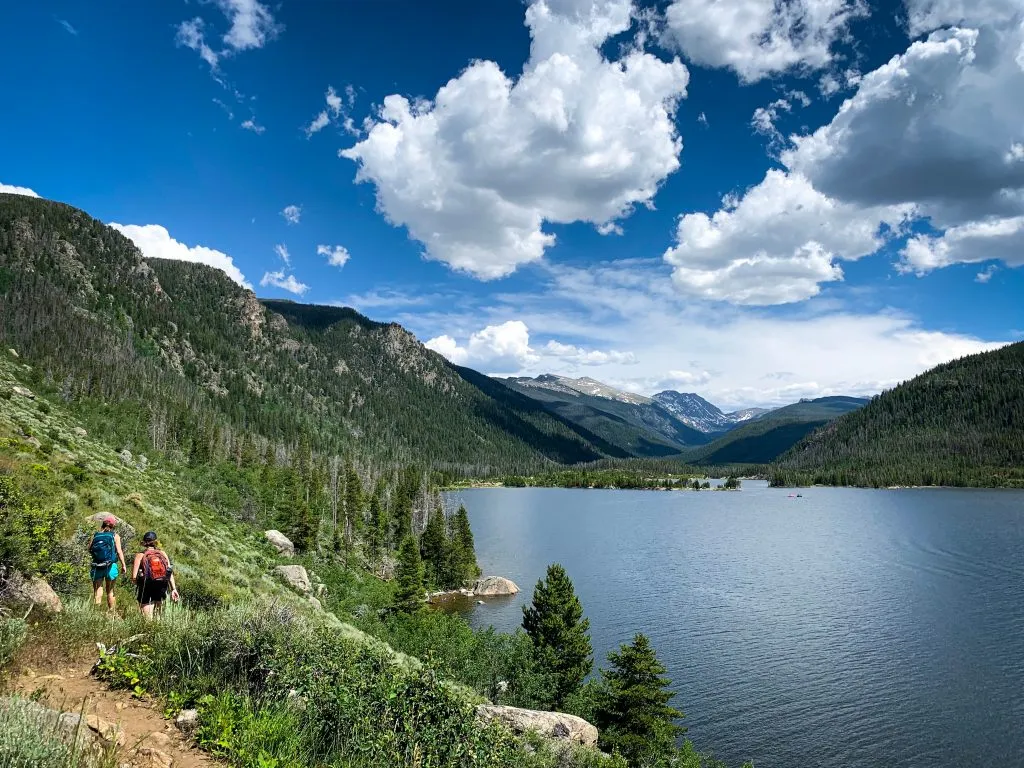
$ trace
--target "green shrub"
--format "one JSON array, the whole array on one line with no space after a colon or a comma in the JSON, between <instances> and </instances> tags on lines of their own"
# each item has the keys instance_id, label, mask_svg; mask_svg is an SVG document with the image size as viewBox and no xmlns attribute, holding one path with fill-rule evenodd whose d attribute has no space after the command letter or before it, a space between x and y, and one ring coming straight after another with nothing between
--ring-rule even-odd
<instances>
[{"instance_id":1,"label":"green shrub","mask_svg":"<svg viewBox=\"0 0 1024 768\"><path fill-rule=\"evenodd\" d=\"M0 387L0 400L9 400L13 397L13 392L11 388L7 387Z\"/></svg>"}]
</instances>

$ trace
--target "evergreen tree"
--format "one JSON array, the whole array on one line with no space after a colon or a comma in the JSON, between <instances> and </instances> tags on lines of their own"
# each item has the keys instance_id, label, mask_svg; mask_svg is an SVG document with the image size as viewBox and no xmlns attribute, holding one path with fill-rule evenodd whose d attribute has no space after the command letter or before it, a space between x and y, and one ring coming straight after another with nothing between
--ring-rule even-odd
<instances>
[{"instance_id":1,"label":"evergreen tree","mask_svg":"<svg viewBox=\"0 0 1024 768\"><path fill-rule=\"evenodd\" d=\"M345 545L347 550L351 551L354 540L363 527L363 492L361 479L350 461L346 466L345 473Z\"/></svg>"},{"instance_id":2,"label":"evergreen tree","mask_svg":"<svg viewBox=\"0 0 1024 768\"><path fill-rule=\"evenodd\" d=\"M427 524L420 541L420 548L425 567L426 578L428 583L440 588L445 588L451 585L447 570L449 547L443 510L439 508L432 508L429 513Z\"/></svg>"},{"instance_id":3,"label":"evergreen tree","mask_svg":"<svg viewBox=\"0 0 1024 768\"><path fill-rule=\"evenodd\" d=\"M400 611L411 613L421 610L424 604L424 570L418 545L414 537L410 535L404 538L400 547L396 569L396 584L395 607Z\"/></svg>"},{"instance_id":4,"label":"evergreen tree","mask_svg":"<svg viewBox=\"0 0 1024 768\"><path fill-rule=\"evenodd\" d=\"M382 490L379 483L370 498L369 505L369 526L367 534L367 553L371 562L376 562L383 554L389 543L388 531L389 525L382 499Z\"/></svg>"},{"instance_id":5,"label":"evergreen tree","mask_svg":"<svg viewBox=\"0 0 1024 768\"><path fill-rule=\"evenodd\" d=\"M592 649L589 637L589 620L583 617L582 605L575 594L572 582L561 565L553 564L548 567L546 580L539 580L534 591L532 605L524 608L523 627L532 641L540 668L552 674L555 681L551 706L560 707L569 695L577 691L593 668Z\"/></svg>"},{"instance_id":6,"label":"evergreen tree","mask_svg":"<svg viewBox=\"0 0 1024 768\"><path fill-rule=\"evenodd\" d=\"M465 583L476 579L480 572L476 559L474 539L465 505L461 505L452 520L452 531L449 558L449 579L455 587L461 586Z\"/></svg>"},{"instance_id":7,"label":"evergreen tree","mask_svg":"<svg viewBox=\"0 0 1024 768\"><path fill-rule=\"evenodd\" d=\"M622 646L619 651L610 653L611 670L602 670L603 688L595 714L595 723L600 730L600 746L607 751L617 751L632 765L667 765L676 751L676 739L686 730L675 722L685 715L667 704L675 695L667 690L671 681L663 676L666 670L657 657L646 635L637 634L631 644Z\"/></svg>"}]
</instances>

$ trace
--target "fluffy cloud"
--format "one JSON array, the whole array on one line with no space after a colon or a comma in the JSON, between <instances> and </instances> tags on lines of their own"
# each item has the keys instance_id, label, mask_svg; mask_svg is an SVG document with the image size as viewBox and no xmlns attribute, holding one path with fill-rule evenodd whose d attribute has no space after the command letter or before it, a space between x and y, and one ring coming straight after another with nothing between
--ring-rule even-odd
<instances>
[{"instance_id":1,"label":"fluffy cloud","mask_svg":"<svg viewBox=\"0 0 1024 768\"><path fill-rule=\"evenodd\" d=\"M325 245L317 245L317 254L326 257L329 265L341 268L350 260L350 254L344 246L338 245L331 246Z\"/></svg>"},{"instance_id":2,"label":"fluffy cloud","mask_svg":"<svg viewBox=\"0 0 1024 768\"><path fill-rule=\"evenodd\" d=\"M845 34L849 21L867 13L866 4L860 0L674 0L665 11L664 42L677 46L694 63L710 67L731 69L746 83L794 69L821 69L833 61L832 45Z\"/></svg>"},{"instance_id":3,"label":"fluffy cloud","mask_svg":"<svg viewBox=\"0 0 1024 768\"><path fill-rule=\"evenodd\" d=\"M301 217L301 207L296 205L287 205L281 212L281 214L285 219L288 224L299 224Z\"/></svg>"},{"instance_id":4,"label":"fluffy cloud","mask_svg":"<svg viewBox=\"0 0 1024 768\"><path fill-rule=\"evenodd\" d=\"M679 291L697 297L740 304L772 305L799 301L818 294L821 283L842 279L844 273L834 260L859 258L875 252L885 241L881 224L898 229L910 210L896 206L864 207L839 203L815 190L804 177L771 169L761 183L747 191L741 200L729 200L712 217L700 212L680 216L675 245L665 253L664 260L674 267L673 280Z\"/></svg>"},{"instance_id":5,"label":"fluffy cloud","mask_svg":"<svg viewBox=\"0 0 1024 768\"><path fill-rule=\"evenodd\" d=\"M915 203L937 226L944 227L991 215L1007 216L1024 211L1024 163L1005 162L1009 151L1024 135L1024 70L1013 58L1024 40L1024 30L1016 28L955 29L935 33L925 41L914 42L905 53L863 77L856 95L844 103L835 119L810 135L796 138L794 148L783 155L784 164L808 177L817 189L830 196L861 205Z\"/></svg>"},{"instance_id":6,"label":"fluffy cloud","mask_svg":"<svg viewBox=\"0 0 1024 768\"><path fill-rule=\"evenodd\" d=\"M252 288L242 273L234 263L232 257L220 251L199 245L190 247L172 238L166 228L160 225L123 225L116 222L109 225L117 230L134 242L146 258L178 260L205 264L223 271L231 280L248 289Z\"/></svg>"},{"instance_id":7,"label":"fluffy cloud","mask_svg":"<svg viewBox=\"0 0 1024 768\"><path fill-rule=\"evenodd\" d=\"M254 119L247 119L241 123L241 127L246 130L248 130L258 135L262 135L266 129L265 127L256 123Z\"/></svg>"},{"instance_id":8,"label":"fluffy cloud","mask_svg":"<svg viewBox=\"0 0 1024 768\"><path fill-rule=\"evenodd\" d=\"M978 26L999 24L1020 15L1022 11L1020 0L906 0L908 14L909 30L913 37L947 26Z\"/></svg>"},{"instance_id":9,"label":"fluffy cloud","mask_svg":"<svg viewBox=\"0 0 1024 768\"><path fill-rule=\"evenodd\" d=\"M517 372L546 360L574 368L581 365L630 364L635 361L632 354L613 351L590 350L552 340L538 348L531 347L529 329L524 322L517 320L488 326L470 335L465 345L460 345L451 335L442 335L426 341L424 345L443 355L455 364L479 368L489 372Z\"/></svg>"},{"instance_id":10,"label":"fluffy cloud","mask_svg":"<svg viewBox=\"0 0 1024 768\"><path fill-rule=\"evenodd\" d=\"M997 259L1012 267L1024 266L1024 216L990 219L970 223L948 229L940 236L917 236L909 240L901 253L902 259L901 268L921 274L956 263L976 263Z\"/></svg>"},{"instance_id":11,"label":"fluffy cloud","mask_svg":"<svg viewBox=\"0 0 1024 768\"><path fill-rule=\"evenodd\" d=\"M39 197L39 195L33 190L29 188L1 183L0 184L0 193L20 195L31 197Z\"/></svg>"},{"instance_id":12,"label":"fluffy cloud","mask_svg":"<svg viewBox=\"0 0 1024 768\"><path fill-rule=\"evenodd\" d=\"M679 167L680 140L673 122L677 103L686 93L688 70L676 59L668 63L634 48L615 61L606 59L600 47L612 36L630 29L632 6L630 0L535 0L525 12L532 39L530 56L519 79L508 78L493 61L477 61L439 90L433 100L412 102L398 95L387 96L376 121L367 121L367 138L339 154L358 163L357 179L376 185L378 206L392 224L407 227L411 236L425 245L428 256L485 280L508 275L521 265L539 260L556 238L542 228L545 222L589 222L610 232L612 223L628 215L636 204L649 204L662 181Z\"/></svg>"},{"instance_id":13,"label":"fluffy cloud","mask_svg":"<svg viewBox=\"0 0 1024 768\"><path fill-rule=\"evenodd\" d=\"M300 296L308 292L309 286L297 280L293 274L285 274L284 270L270 272L265 272L259 284L264 287L270 286L278 288Z\"/></svg>"},{"instance_id":14,"label":"fluffy cloud","mask_svg":"<svg viewBox=\"0 0 1024 768\"><path fill-rule=\"evenodd\" d=\"M178 26L176 34L176 44L187 47L197 52L202 60L206 62L213 70L217 70L219 63L219 54L212 49L205 40L205 23L199 16L190 20L183 22Z\"/></svg>"}]
</instances>

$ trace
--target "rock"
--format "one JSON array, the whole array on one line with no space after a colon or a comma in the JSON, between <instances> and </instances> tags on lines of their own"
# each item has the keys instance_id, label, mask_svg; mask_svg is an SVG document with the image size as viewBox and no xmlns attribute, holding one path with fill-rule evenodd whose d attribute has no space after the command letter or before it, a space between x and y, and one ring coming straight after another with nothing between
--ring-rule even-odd
<instances>
[{"instance_id":1,"label":"rock","mask_svg":"<svg viewBox=\"0 0 1024 768\"><path fill-rule=\"evenodd\" d=\"M519 587L513 582L507 578L496 576L492 576L478 579L473 588L473 594L477 596L496 596L515 595L520 591Z\"/></svg>"},{"instance_id":2,"label":"rock","mask_svg":"<svg viewBox=\"0 0 1024 768\"><path fill-rule=\"evenodd\" d=\"M274 568L274 573L280 577L287 585L305 595L311 594L312 586L307 571L303 566L295 565L281 565Z\"/></svg>"},{"instance_id":3,"label":"rock","mask_svg":"<svg viewBox=\"0 0 1024 768\"><path fill-rule=\"evenodd\" d=\"M116 531L122 535L122 539L130 539L135 537L136 531L134 527L123 519L108 513L97 513L86 518L87 522L91 523L97 527L101 525L104 518L112 515L116 521ZM131 502L132 496L137 496L141 504L141 495L137 494L130 494L125 500Z\"/></svg>"},{"instance_id":4,"label":"rock","mask_svg":"<svg viewBox=\"0 0 1024 768\"><path fill-rule=\"evenodd\" d=\"M28 719L37 723L40 731L47 730L68 745L74 745L77 751L87 759L100 757L104 751L104 745L97 735L90 729L82 726L82 717L78 714L61 712L47 708L35 702L20 697L0 698L0 712L11 710L22 713Z\"/></svg>"},{"instance_id":5,"label":"rock","mask_svg":"<svg viewBox=\"0 0 1024 768\"><path fill-rule=\"evenodd\" d=\"M114 723L104 720L96 715L88 715L85 719L85 723L92 732L109 745L124 746L126 742L126 737L121 731L120 726Z\"/></svg>"},{"instance_id":6,"label":"rock","mask_svg":"<svg viewBox=\"0 0 1024 768\"><path fill-rule=\"evenodd\" d=\"M64 609L59 597L45 580L37 576L27 580L18 573L8 581L7 588L9 598L14 602L31 603L39 607L48 613L59 613Z\"/></svg>"},{"instance_id":7,"label":"rock","mask_svg":"<svg viewBox=\"0 0 1024 768\"><path fill-rule=\"evenodd\" d=\"M73 432L76 436L81 437L87 437L88 433L85 429L79 426L73 427Z\"/></svg>"},{"instance_id":8,"label":"rock","mask_svg":"<svg viewBox=\"0 0 1024 768\"><path fill-rule=\"evenodd\" d=\"M127 449L123 449L119 454L120 461L125 465L129 466L133 464L133 456L131 452Z\"/></svg>"},{"instance_id":9,"label":"rock","mask_svg":"<svg viewBox=\"0 0 1024 768\"><path fill-rule=\"evenodd\" d=\"M17 351L13 348L8 348L7 353L12 357L16 359L20 357Z\"/></svg>"},{"instance_id":10,"label":"rock","mask_svg":"<svg viewBox=\"0 0 1024 768\"><path fill-rule=\"evenodd\" d=\"M32 391L24 387L20 386L15 386L11 389L13 393L31 400L34 400L36 396Z\"/></svg>"},{"instance_id":11,"label":"rock","mask_svg":"<svg viewBox=\"0 0 1024 768\"><path fill-rule=\"evenodd\" d=\"M582 718L564 713L540 711L497 705L479 705L476 709L477 718L485 722L494 721L501 722L517 734L532 731L553 738L589 746L596 745L598 737L598 729Z\"/></svg>"},{"instance_id":12,"label":"rock","mask_svg":"<svg viewBox=\"0 0 1024 768\"><path fill-rule=\"evenodd\" d=\"M147 471L149 460L145 455L141 455L137 457L136 467L140 471Z\"/></svg>"},{"instance_id":13,"label":"rock","mask_svg":"<svg viewBox=\"0 0 1024 768\"><path fill-rule=\"evenodd\" d=\"M171 737L162 731L156 731L147 735L143 741L149 746L159 749L166 750L172 747L173 743Z\"/></svg>"},{"instance_id":14,"label":"rock","mask_svg":"<svg viewBox=\"0 0 1024 768\"><path fill-rule=\"evenodd\" d=\"M186 734L191 734L199 727L199 714L197 710L193 709L186 709L181 711L175 719L175 723L179 730Z\"/></svg>"},{"instance_id":15,"label":"rock","mask_svg":"<svg viewBox=\"0 0 1024 768\"><path fill-rule=\"evenodd\" d=\"M165 752L153 747L147 747L143 746L136 750L136 757L133 761L134 768L172 768L174 764L173 758Z\"/></svg>"},{"instance_id":16,"label":"rock","mask_svg":"<svg viewBox=\"0 0 1024 768\"><path fill-rule=\"evenodd\" d=\"M276 530L266 530L265 537L278 552L280 554L287 557L291 557L295 555L295 548L293 543L283 534Z\"/></svg>"},{"instance_id":17,"label":"rock","mask_svg":"<svg viewBox=\"0 0 1024 768\"><path fill-rule=\"evenodd\" d=\"M41 441L37 438L33 436L26 438L26 442L30 445L35 449L41 449L42 445Z\"/></svg>"},{"instance_id":18,"label":"rock","mask_svg":"<svg viewBox=\"0 0 1024 768\"><path fill-rule=\"evenodd\" d=\"M312 606L318 611L322 611L323 607L321 601L316 597L310 594L307 599Z\"/></svg>"}]
</instances>

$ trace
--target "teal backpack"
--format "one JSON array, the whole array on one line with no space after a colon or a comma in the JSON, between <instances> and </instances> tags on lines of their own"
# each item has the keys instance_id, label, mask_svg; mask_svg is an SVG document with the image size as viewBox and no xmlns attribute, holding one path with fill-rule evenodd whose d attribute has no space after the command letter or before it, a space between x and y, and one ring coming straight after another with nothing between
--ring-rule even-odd
<instances>
[{"instance_id":1,"label":"teal backpack","mask_svg":"<svg viewBox=\"0 0 1024 768\"><path fill-rule=\"evenodd\" d=\"M114 533L109 531L102 531L94 534L89 550L92 557L93 565L108 565L116 560L116 551L114 537Z\"/></svg>"}]
</instances>

